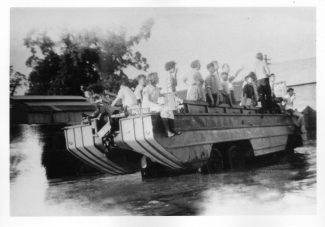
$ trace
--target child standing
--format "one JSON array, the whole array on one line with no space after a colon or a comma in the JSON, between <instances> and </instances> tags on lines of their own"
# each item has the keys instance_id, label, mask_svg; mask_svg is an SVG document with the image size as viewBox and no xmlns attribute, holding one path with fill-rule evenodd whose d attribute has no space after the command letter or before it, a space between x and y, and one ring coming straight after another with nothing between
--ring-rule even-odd
<instances>
[{"instance_id":1,"label":"child standing","mask_svg":"<svg viewBox=\"0 0 325 227\"><path fill-rule=\"evenodd\" d=\"M219 104L219 89L220 83L218 84L216 75L215 74L215 66L213 62L212 62L207 65L208 72L209 70L209 75L206 77L205 82L206 95L206 99L210 107L213 107L217 105L215 104Z\"/></svg>"},{"instance_id":2,"label":"child standing","mask_svg":"<svg viewBox=\"0 0 325 227\"><path fill-rule=\"evenodd\" d=\"M250 74L245 77L245 81L246 83L243 89L243 100L242 105L247 108L251 108L251 107L255 106L256 102L255 101L255 90L253 84L253 79Z\"/></svg>"},{"instance_id":3,"label":"child standing","mask_svg":"<svg viewBox=\"0 0 325 227\"><path fill-rule=\"evenodd\" d=\"M230 98L233 104L237 103L236 102L236 99L235 99L233 83L232 83L239 74L243 69L243 68L238 69L235 73L234 76L230 76L229 74L230 72L230 68L229 64L225 63L226 64L223 64L222 68L222 72L227 74L228 80L228 86L229 90Z\"/></svg>"},{"instance_id":4,"label":"child standing","mask_svg":"<svg viewBox=\"0 0 325 227\"><path fill-rule=\"evenodd\" d=\"M221 75L221 84L222 88L223 102L225 104L230 104L228 105L232 106L232 101L230 95L229 83L228 78L228 74L224 72L222 72Z\"/></svg>"}]
</instances>

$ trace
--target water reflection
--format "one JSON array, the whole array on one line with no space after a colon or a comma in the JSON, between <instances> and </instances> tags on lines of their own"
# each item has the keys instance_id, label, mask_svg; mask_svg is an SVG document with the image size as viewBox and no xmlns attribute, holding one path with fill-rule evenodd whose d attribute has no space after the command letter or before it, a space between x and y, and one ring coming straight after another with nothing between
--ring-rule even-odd
<instances>
[{"instance_id":1,"label":"water reflection","mask_svg":"<svg viewBox=\"0 0 325 227\"><path fill-rule=\"evenodd\" d=\"M11 215L18 215L153 215L182 215L263 214L311 214L316 212L316 144L297 149L299 153L289 157L285 156L280 156L269 161L261 160L257 163L263 163L240 172L228 172L210 175L193 174L161 178L142 181L139 173L115 177L104 175L94 175L90 176L48 179L45 170L42 166L42 155L47 144L44 133L40 133L40 128L36 126L25 126L11 142Z\"/></svg>"}]
</instances>

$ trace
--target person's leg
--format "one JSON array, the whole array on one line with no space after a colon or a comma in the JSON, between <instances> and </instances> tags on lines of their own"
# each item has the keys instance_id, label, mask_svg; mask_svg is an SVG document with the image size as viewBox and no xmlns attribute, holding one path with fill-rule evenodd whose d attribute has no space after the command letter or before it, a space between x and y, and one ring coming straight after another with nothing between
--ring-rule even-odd
<instances>
[{"instance_id":1,"label":"person's leg","mask_svg":"<svg viewBox=\"0 0 325 227\"><path fill-rule=\"evenodd\" d=\"M211 99L207 93L206 95L206 99L208 103L208 106L211 107L213 106L212 100Z\"/></svg>"},{"instance_id":2,"label":"person's leg","mask_svg":"<svg viewBox=\"0 0 325 227\"><path fill-rule=\"evenodd\" d=\"M264 82L263 80L265 79L262 79L258 81L258 85L257 89L259 97L259 99L261 102L262 109L262 113L265 113L266 111L266 105L264 86Z\"/></svg>"},{"instance_id":3,"label":"person's leg","mask_svg":"<svg viewBox=\"0 0 325 227\"><path fill-rule=\"evenodd\" d=\"M171 137L175 135L173 132L171 132L169 125L169 119L167 118L161 118L164 126L165 133L167 137Z\"/></svg>"},{"instance_id":4,"label":"person's leg","mask_svg":"<svg viewBox=\"0 0 325 227\"><path fill-rule=\"evenodd\" d=\"M228 94L226 95L227 105L228 103L231 108L233 106L230 96L230 94Z\"/></svg>"},{"instance_id":5,"label":"person's leg","mask_svg":"<svg viewBox=\"0 0 325 227\"><path fill-rule=\"evenodd\" d=\"M218 96L218 101L220 102L217 103L218 105L223 103L224 101L223 99L223 95L221 91L219 89Z\"/></svg>"},{"instance_id":6,"label":"person's leg","mask_svg":"<svg viewBox=\"0 0 325 227\"><path fill-rule=\"evenodd\" d=\"M176 131L175 126L175 120L171 118L168 118L168 120L170 131L176 135L178 135L183 134L179 131Z\"/></svg>"},{"instance_id":7,"label":"person's leg","mask_svg":"<svg viewBox=\"0 0 325 227\"><path fill-rule=\"evenodd\" d=\"M304 117L302 113L301 115L301 113L297 111L293 111L292 115L298 118L297 122L297 126L300 127L302 127L304 124Z\"/></svg>"},{"instance_id":8,"label":"person's leg","mask_svg":"<svg viewBox=\"0 0 325 227\"><path fill-rule=\"evenodd\" d=\"M219 101L219 98L217 93L214 93L213 95L214 101L213 106L214 106L218 105Z\"/></svg>"},{"instance_id":9,"label":"person's leg","mask_svg":"<svg viewBox=\"0 0 325 227\"><path fill-rule=\"evenodd\" d=\"M232 104L236 104L236 99L234 94L234 90L231 90L230 93Z\"/></svg>"},{"instance_id":10,"label":"person's leg","mask_svg":"<svg viewBox=\"0 0 325 227\"><path fill-rule=\"evenodd\" d=\"M265 84L264 89L265 95L266 109L270 111L271 113L273 109L272 92L271 87L269 82L269 78L265 78L264 81L265 79Z\"/></svg>"}]
</instances>

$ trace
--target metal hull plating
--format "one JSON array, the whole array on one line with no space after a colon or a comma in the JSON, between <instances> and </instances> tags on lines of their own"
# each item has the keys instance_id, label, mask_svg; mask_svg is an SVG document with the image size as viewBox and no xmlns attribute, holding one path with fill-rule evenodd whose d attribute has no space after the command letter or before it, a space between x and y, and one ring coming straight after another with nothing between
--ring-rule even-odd
<instances>
[{"instance_id":1,"label":"metal hull plating","mask_svg":"<svg viewBox=\"0 0 325 227\"><path fill-rule=\"evenodd\" d=\"M256 114L236 114L202 113L175 114L177 130L182 131L182 135L167 138L164 133L162 123L158 114L151 114L126 118L120 120L120 136L118 141L118 145L130 147L133 150L151 159L152 161L157 162L172 169L192 169L202 167L209 159L212 145L228 142L245 141L249 141L253 151L252 155L257 156L285 150L288 144L288 139L290 135L296 135L296 129L290 116L279 114L266 115Z\"/></svg>"},{"instance_id":2,"label":"metal hull plating","mask_svg":"<svg viewBox=\"0 0 325 227\"><path fill-rule=\"evenodd\" d=\"M131 164L125 163L125 158L121 161L114 161L108 158L103 145L99 138L93 135L92 125L78 125L70 127L66 127L65 130L66 145L68 150L76 157L87 164L105 173L113 175L118 175L131 173L135 172L139 170L138 166L140 166L135 163L141 158L133 155L135 154L131 154L134 164L132 162ZM125 150L116 150L120 153L116 156L123 157L127 155Z\"/></svg>"}]
</instances>

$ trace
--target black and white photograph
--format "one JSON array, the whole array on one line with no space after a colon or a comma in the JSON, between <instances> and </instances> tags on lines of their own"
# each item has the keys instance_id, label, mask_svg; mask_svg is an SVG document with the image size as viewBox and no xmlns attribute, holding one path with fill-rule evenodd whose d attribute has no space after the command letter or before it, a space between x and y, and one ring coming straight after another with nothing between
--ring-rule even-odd
<instances>
[{"instance_id":1,"label":"black and white photograph","mask_svg":"<svg viewBox=\"0 0 325 227\"><path fill-rule=\"evenodd\" d=\"M2 84L9 101L8 122L9 138L7 161L9 201L9 218L74 217L106 217L165 216L226 216L230 219L237 216L286 216L311 217L319 214L318 181L318 138L323 138L317 131L318 104L323 101L315 97L318 91L317 68L321 63L317 62L317 6L299 6L257 7L244 5L232 7L217 6L205 7L76 7L9 7L9 30L3 33L9 37L6 71L9 84ZM250 224L238 222L238 226L255 226L254 221ZM282 226L295 226L287 223Z\"/></svg>"}]
</instances>

